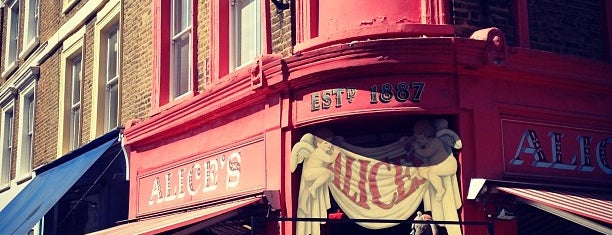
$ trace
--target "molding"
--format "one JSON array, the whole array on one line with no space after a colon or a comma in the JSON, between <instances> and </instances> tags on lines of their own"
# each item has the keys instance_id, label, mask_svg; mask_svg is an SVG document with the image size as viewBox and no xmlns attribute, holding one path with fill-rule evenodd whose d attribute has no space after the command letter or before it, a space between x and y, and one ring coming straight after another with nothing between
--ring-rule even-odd
<instances>
[{"instance_id":1,"label":"molding","mask_svg":"<svg viewBox=\"0 0 612 235\"><path fill-rule=\"evenodd\" d=\"M358 41L378 40L387 39L394 40L394 39L411 37L415 38L438 37L451 37L454 33L454 25L434 25L424 24L402 23L403 24L376 26L347 30L333 33L328 35L316 37L302 42L298 42L294 47L294 54L299 54L303 52L318 49L343 43L348 43Z\"/></svg>"},{"instance_id":2,"label":"molding","mask_svg":"<svg viewBox=\"0 0 612 235\"><path fill-rule=\"evenodd\" d=\"M1 91L3 92L0 92L0 107L4 107L10 105L10 104L15 102L17 95L18 94L16 88L11 86L12 87L6 87L8 88Z\"/></svg>"}]
</instances>

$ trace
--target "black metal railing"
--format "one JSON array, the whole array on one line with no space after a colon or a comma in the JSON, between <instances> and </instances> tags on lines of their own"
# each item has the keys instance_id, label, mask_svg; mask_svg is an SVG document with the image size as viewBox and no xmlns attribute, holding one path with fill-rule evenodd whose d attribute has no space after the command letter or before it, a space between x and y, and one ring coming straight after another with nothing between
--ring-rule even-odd
<instances>
[{"instance_id":1,"label":"black metal railing","mask_svg":"<svg viewBox=\"0 0 612 235\"><path fill-rule=\"evenodd\" d=\"M408 225L415 224L423 224L446 225L456 225L479 226L486 226L489 235L494 235L494 228L492 222L478 221L443 221L421 220L400 220L378 219L355 219L345 218L339 219L317 218L307 218L275 217L251 217L251 235L256 235L257 233L256 229L258 224L262 223L273 222L325 222L330 224L343 223L357 223L361 222L374 223L385 223L408 224Z\"/></svg>"}]
</instances>

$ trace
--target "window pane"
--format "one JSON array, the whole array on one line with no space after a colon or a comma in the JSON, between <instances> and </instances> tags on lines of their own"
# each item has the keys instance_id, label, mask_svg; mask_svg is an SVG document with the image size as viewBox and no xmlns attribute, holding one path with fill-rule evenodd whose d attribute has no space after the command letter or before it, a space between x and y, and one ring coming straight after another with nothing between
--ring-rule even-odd
<instances>
[{"instance_id":1,"label":"window pane","mask_svg":"<svg viewBox=\"0 0 612 235\"><path fill-rule=\"evenodd\" d=\"M235 67L238 67L252 61L256 55L261 54L261 35L260 2L259 0L236 0L236 8L233 12L233 32L236 44L235 43L233 52Z\"/></svg>"},{"instance_id":2,"label":"window pane","mask_svg":"<svg viewBox=\"0 0 612 235\"><path fill-rule=\"evenodd\" d=\"M117 63L118 57L117 28L115 25L112 30L108 32L108 38L107 43L108 41L107 49L108 47L107 56L107 81L109 81L113 79L117 76Z\"/></svg>"},{"instance_id":3,"label":"window pane","mask_svg":"<svg viewBox=\"0 0 612 235\"><path fill-rule=\"evenodd\" d=\"M19 13L20 9L19 2L21 1L16 1L12 7L10 7L10 26L8 40L8 56L7 60L5 64L8 65L17 59L18 55L18 45L17 41L19 37L18 35L19 31Z\"/></svg>"},{"instance_id":4,"label":"window pane","mask_svg":"<svg viewBox=\"0 0 612 235\"><path fill-rule=\"evenodd\" d=\"M70 135L71 141L71 149L73 150L79 147L80 139L80 109L76 108L78 109L73 109L72 113L71 124L71 137Z\"/></svg>"},{"instance_id":5,"label":"window pane","mask_svg":"<svg viewBox=\"0 0 612 235\"><path fill-rule=\"evenodd\" d=\"M34 97L32 94L28 99L28 107L27 105L28 111L27 117L28 119L28 126L27 133L29 134L33 133L34 129L34 114L35 108Z\"/></svg>"},{"instance_id":6,"label":"window pane","mask_svg":"<svg viewBox=\"0 0 612 235\"><path fill-rule=\"evenodd\" d=\"M190 33L185 33L175 40L173 46L174 57L173 76L173 93L175 98L186 93L190 90L190 83L189 85L190 77L189 73L190 65L189 67L190 61L189 53L190 47Z\"/></svg>"},{"instance_id":7,"label":"window pane","mask_svg":"<svg viewBox=\"0 0 612 235\"><path fill-rule=\"evenodd\" d=\"M0 159L1 166L0 171L0 185L7 185L10 181L10 168L11 170L10 162L12 150L12 145L13 123L13 115L12 111L7 111L4 115L4 128L3 126L4 133L2 155L2 159Z\"/></svg>"},{"instance_id":8,"label":"window pane","mask_svg":"<svg viewBox=\"0 0 612 235\"><path fill-rule=\"evenodd\" d=\"M7 148L12 148L13 136L13 120L14 122L13 116L13 112L11 111L5 113L5 146L9 147Z\"/></svg>"},{"instance_id":9,"label":"window pane","mask_svg":"<svg viewBox=\"0 0 612 235\"><path fill-rule=\"evenodd\" d=\"M117 127L118 121L118 87L116 83L113 85L108 87L106 96L107 98L106 105L107 103L106 114L107 112L106 119L106 130L108 131L116 127Z\"/></svg>"},{"instance_id":10,"label":"window pane","mask_svg":"<svg viewBox=\"0 0 612 235\"><path fill-rule=\"evenodd\" d=\"M72 105L77 105L80 101L80 90L81 70L81 56L74 58L72 62Z\"/></svg>"},{"instance_id":11,"label":"window pane","mask_svg":"<svg viewBox=\"0 0 612 235\"><path fill-rule=\"evenodd\" d=\"M39 1L37 0L29 0L28 19L28 27L26 36L28 42L38 35L38 7Z\"/></svg>"},{"instance_id":12,"label":"window pane","mask_svg":"<svg viewBox=\"0 0 612 235\"><path fill-rule=\"evenodd\" d=\"M174 13L173 11L174 16L173 17L174 23L173 27L174 27L173 35L177 35L178 34L182 31L188 28L191 24L191 1L189 0L174 0Z\"/></svg>"}]
</instances>

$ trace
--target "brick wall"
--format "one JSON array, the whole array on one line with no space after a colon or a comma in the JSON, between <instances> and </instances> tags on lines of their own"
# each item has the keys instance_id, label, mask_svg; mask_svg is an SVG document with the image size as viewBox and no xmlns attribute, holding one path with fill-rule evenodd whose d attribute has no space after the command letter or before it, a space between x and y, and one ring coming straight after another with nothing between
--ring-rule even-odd
<instances>
[{"instance_id":1,"label":"brick wall","mask_svg":"<svg viewBox=\"0 0 612 235\"><path fill-rule=\"evenodd\" d=\"M121 121L122 125L128 121L135 118L143 119L148 116L151 105L152 71L152 42L153 36L152 32L153 28L152 21L152 1L148 0L124 0L122 9L123 13L121 37L122 35L121 50L122 69L121 74Z\"/></svg>"},{"instance_id":2,"label":"brick wall","mask_svg":"<svg viewBox=\"0 0 612 235\"><path fill-rule=\"evenodd\" d=\"M516 29L513 11L514 6L512 0L452 0L452 21L455 26L455 30L458 37L469 37L476 30L492 27L496 27L503 31L505 35L507 43L513 46L517 45L516 34Z\"/></svg>"},{"instance_id":3,"label":"brick wall","mask_svg":"<svg viewBox=\"0 0 612 235\"><path fill-rule=\"evenodd\" d=\"M58 123L59 107L57 106L59 91L60 57L59 50L56 53L47 59L44 63L40 65L40 77L37 85L36 96L37 101L36 106L36 121L34 142L34 168L54 160L57 152L57 139Z\"/></svg>"},{"instance_id":4,"label":"brick wall","mask_svg":"<svg viewBox=\"0 0 612 235\"><path fill-rule=\"evenodd\" d=\"M281 54L284 56L289 56L292 51L291 51L293 43L292 18L292 12L291 8L286 10L278 11L275 5L271 3L270 8L271 25L272 53L275 54ZM294 4L294 0L289 3Z\"/></svg>"},{"instance_id":5,"label":"brick wall","mask_svg":"<svg viewBox=\"0 0 612 235\"><path fill-rule=\"evenodd\" d=\"M606 57L604 48L605 38L603 30L605 26L602 21L605 7L602 5L603 1L595 0L528 0L528 7L530 43L532 48L556 53L572 55L602 60Z\"/></svg>"},{"instance_id":6,"label":"brick wall","mask_svg":"<svg viewBox=\"0 0 612 235\"><path fill-rule=\"evenodd\" d=\"M197 44L197 62L196 66L197 75L198 91L203 91L210 81L210 75L208 67L210 63L208 62L210 53L210 39L208 35L210 35L210 2L207 0L197 0L197 26L196 30Z\"/></svg>"},{"instance_id":7,"label":"brick wall","mask_svg":"<svg viewBox=\"0 0 612 235\"><path fill-rule=\"evenodd\" d=\"M604 11L603 1L595 0L527 0L530 48L534 49L601 60L605 60L607 56L605 50L607 42L604 33ZM509 45L516 46L517 42L516 34L518 26L515 21L513 0L452 0L452 19L458 37L469 37L475 30L491 27L498 27L504 32Z\"/></svg>"}]
</instances>

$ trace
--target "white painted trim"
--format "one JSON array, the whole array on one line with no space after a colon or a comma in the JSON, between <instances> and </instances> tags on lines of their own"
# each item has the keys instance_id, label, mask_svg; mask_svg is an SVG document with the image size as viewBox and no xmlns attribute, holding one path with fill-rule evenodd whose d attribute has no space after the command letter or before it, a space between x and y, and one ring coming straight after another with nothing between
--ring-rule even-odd
<instances>
[{"instance_id":1,"label":"white painted trim","mask_svg":"<svg viewBox=\"0 0 612 235\"><path fill-rule=\"evenodd\" d=\"M36 79L26 79L32 82L26 84L22 90L20 88L19 101L19 125L17 139L18 137L16 150L17 154L16 167L16 179L18 183L22 182L31 178L32 176L33 152L31 155L29 161L30 166L28 172L21 172L21 164L24 164L22 159L25 154L23 154L24 148L24 137L26 134L24 128L27 124L24 119L25 115L23 114L28 111L25 108L25 97L30 96L34 96L34 121L36 116Z\"/></svg>"},{"instance_id":2,"label":"white painted trim","mask_svg":"<svg viewBox=\"0 0 612 235\"><path fill-rule=\"evenodd\" d=\"M77 0L63 0L62 3L62 12L63 14L67 14L68 11L74 7L75 4L76 6Z\"/></svg>"},{"instance_id":3,"label":"white painted trim","mask_svg":"<svg viewBox=\"0 0 612 235\"><path fill-rule=\"evenodd\" d=\"M23 49L19 54L19 60L24 60L26 56L27 56L33 51L35 47L39 45L39 37L37 36L32 40L26 45L25 45Z\"/></svg>"},{"instance_id":4,"label":"white painted trim","mask_svg":"<svg viewBox=\"0 0 612 235\"><path fill-rule=\"evenodd\" d=\"M4 100L0 102L4 104L1 108L0 119L0 173L2 171L2 167L4 164L8 164L9 174L9 178L6 184L0 184L0 192L6 191L10 188L12 179L11 180L11 175L12 153L8 158L8 163L4 162L3 156L5 147L4 144L6 136L5 135L5 128L4 130L6 120L4 115L10 110L12 111L13 115L12 133L9 133L14 136L15 118L15 107L14 103L15 103L14 97L11 97L8 101ZM12 146L12 150L14 150L16 146Z\"/></svg>"},{"instance_id":5,"label":"white painted trim","mask_svg":"<svg viewBox=\"0 0 612 235\"><path fill-rule=\"evenodd\" d=\"M40 0L25 0L24 9L23 25L22 46L22 51L23 52L19 53L19 58L23 60L24 57L28 56L31 51L38 45L39 41L39 35L40 29L39 31L40 19ZM36 25L30 25L30 20L33 16L30 14L30 10L32 7L36 7L36 11L35 15L38 14L38 20ZM31 27L36 27L36 33L28 42L27 33ZM36 1L38 4L38 6L31 6L32 1Z\"/></svg>"},{"instance_id":6,"label":"white painted trim","mask_svg":"<svg viewBox=\"0 0 612 235\"><path fill-rule=\"evenodd\" d=\"M17 58L9 63L8 57L11 50L10 44L12 40L7 40L13 26L12 23L13 22L11 10L13 8L18 4L19 6L19 10L17 16L17 32L15 36L19 36L19 29L21 14L21 5L19 0L13 0L7 2L8 8L6 13L6 22L5 45L4 60L5 66L5 70L2 74L2 77L6 77L10 75L10 73L14 71L18 65L19 59L18 54L19 56L19 44L18 39L15 43L15 51Z\"/></svg>"},{"instance_id":7,"label":"white painted trim","mask_svg":"<svg viewBox=\"0 0 612 235\"><path fill-rule=\"evenodd\" d=\"M17 59L7 66L6 66L4 71L2 72L1 76L5 78L9 76L16 70L18 66L17 66L19 62L19 59ZM6 57L5 58L6 60Z\"/></svg>"}]
</instances>

